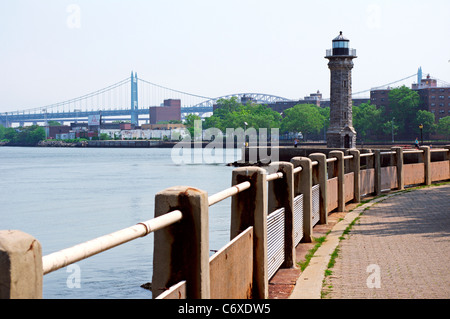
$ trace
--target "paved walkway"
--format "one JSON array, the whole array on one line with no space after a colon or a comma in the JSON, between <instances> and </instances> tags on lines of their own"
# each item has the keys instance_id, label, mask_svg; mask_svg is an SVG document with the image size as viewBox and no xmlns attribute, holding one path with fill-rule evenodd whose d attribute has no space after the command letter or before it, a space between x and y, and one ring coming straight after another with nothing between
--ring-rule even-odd
<instances>
[{"instance_id":1,"label":"paved walkway","mask_svg":"<svg viewBox=\"0 0 450 319\"><path fill-rule=\"evenodd\" d=\"M450 262L450 185L444 185L393 194L380 198L373 202L366 204L346 215L345 219L334 226L326 241L318 250L308 266L298 279L290 298L320 298L322 287L323 273L328 264L330 254L338 247L338 254L331 275L326 277L323 291L325 299L354 298L409 299L418 298L429 299L450 298L450 273L448 269ZM356 222L349 234L339 241L342 232L361 211L360 218Z\"/></svg>"}]
</instances>

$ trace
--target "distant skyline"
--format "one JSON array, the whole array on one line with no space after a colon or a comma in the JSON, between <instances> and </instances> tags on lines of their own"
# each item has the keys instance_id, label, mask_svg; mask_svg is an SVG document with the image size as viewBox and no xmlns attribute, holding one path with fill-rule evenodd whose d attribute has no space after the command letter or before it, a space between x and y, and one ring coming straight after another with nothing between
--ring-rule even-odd
<instances>
[{"instance_id":1,"label":"distant skyline","mask_svg":"<svg viewBox=\"0 0 450 319\"><path fill-rule=\"evenodd\" d=\"M331 40L341 32L350 40L350 47L356 49L358 58L354 60L353 79L353 92L363 91L412 75L422 66L423 73L450 83L450 0L419 1L415 0L334 1L330 0L307 1L291 0L229 0L225 1L203 0L121 0L40 0L18 0L0 2L0 113L43 106L83 95L119 81L129 76L131 71L137 72L139 78L171 88L204 96L216 97L234 93L250 92L271 94L291 99L300 99L319 90L328 98L330 76L324 51L331 48Z\"/></svg>"}]
</instances>

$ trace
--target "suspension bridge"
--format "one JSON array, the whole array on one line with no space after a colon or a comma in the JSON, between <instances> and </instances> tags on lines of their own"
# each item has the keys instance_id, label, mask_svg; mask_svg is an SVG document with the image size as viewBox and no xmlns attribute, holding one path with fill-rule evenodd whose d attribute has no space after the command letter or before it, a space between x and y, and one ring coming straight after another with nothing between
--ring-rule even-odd
<instances>
[{"instance_id":1,"label":"suspension bridge","mask_svg":"<svg viewBox=\"0 0 450 319\"><path fill-rule=\"evenodd\" d=\"M131 121L132 124L139 125L139 122L149 122L149 108L153 106L161 106L166 99L181 99L181 111L182 115L193 113L204 116L213 111L213 106L220 99L228 99L235 96L240 100L244 98L250 99L256 103L271 104L278 102L292 100L279 96L261 93L239 93L226 95L214 98L185 92L167 87L139 78L136 72L131 72L130 76L109 86L75 98L44 106L0 113L0 125L8 127L17 122L21 126L30 123L34 124L45 123L50 120L62 122L70 122L87 121L89 116L96 115L101 115L103 121ZM421 77L421 72L375 88L353 93L354 97L366 95L372 90L401 83L414 77Z\"/></svg>"},{"instance_id":2,"label":"suspension bridge","mask_svg":"<svg viewBox=\"0 0 450 319\"><path fill-rule=\"evenodd\" d=\"M279 101L285 101L289 99L278 96L260 93L239 93L226 95L214 98L181 91L159 85L137 77L137 72L131 72L131 76L106 87L84 95L64 101L49 105L9 112L0 113L0 124L7 127L14 123L19 123L21 127L26 123L36 124L52 120L66 122L86 121L90 115L101 115L103 121L115 121L122 120L129 121L133 124L138 125L140 121L149 121L149 108L153 106L161 106L166 99L181 99L181 114L195 113L201 116L213 111L213 106L219 99L235 97L240 99L245 97L250 98L257 103L269 104Z\"/></svg>"}]
</instances>

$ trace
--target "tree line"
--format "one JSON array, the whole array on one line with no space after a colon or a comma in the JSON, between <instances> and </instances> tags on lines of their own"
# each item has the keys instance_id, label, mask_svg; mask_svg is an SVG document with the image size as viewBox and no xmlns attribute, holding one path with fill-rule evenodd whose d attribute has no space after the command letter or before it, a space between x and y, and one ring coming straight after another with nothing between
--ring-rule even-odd
<instances>
[{"instance_id":1,"label":"tree line","mask_svg":"<svg viewBox=\"0 0 450 319\"><path fill-rule=\"evenodd\" d=\"M417 92L404 86L390 90L388 108L378 107L368 101L352 108L353 124L359 141L391 140L393 133L395 140L409 141L419 136L420 132L419 124L423 127L423 137L427 139L434 133L442 134L446 138L450 138L450 116L442 118L435 124L435 115L428 111L420 109L420 98ZM203 128L217 128L224 132L227 128L252 127L256 129L263 128L269 129L278 127L280 135L290 132L295 133L302 133L305 139L314 140L323 140L329 125L330 108L326 107L322 108L312 104L298 104L285 110L280 114L266 105L251 103L243 104L235 97L219 100L212 116L206 118L203 124ZM201 118L191 114L186 118L185 123L189 130L193 131L194 121Z\"/></svg>"},{"instance_id":2,"label":"tree line","mask_svg":"<svg viewBox=\"0 0 450 319\"><path fill-rule=\"evenodd\" d=\"M46 135L44 127L36 125L14 128L6 128L0 124L0 141L10 144L14 145L33 146L37 145L40 141L45 140Z\"/></svg>"}]
</instances>

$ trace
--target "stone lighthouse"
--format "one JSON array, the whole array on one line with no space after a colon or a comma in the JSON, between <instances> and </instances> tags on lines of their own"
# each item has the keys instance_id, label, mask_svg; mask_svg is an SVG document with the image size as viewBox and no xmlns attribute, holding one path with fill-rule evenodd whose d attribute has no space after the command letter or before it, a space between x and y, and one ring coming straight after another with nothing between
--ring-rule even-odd
<instances>
[{"instance_id":1,"label":"stone lighthouse","mask_svg":"<svg viewBox=\"0 0 450 319\"><path fill-rule=\"evenodd\" d=\"M351 71L353 67L353 59L356 58L356 50L349 48L349 40L344 37L341 30L340 35L332 40L332 49L326 51L326 57L329 61L328 66L331 72L330 101L330 124L327 133L327 148L356 148L356 133L352 123L352 90Z\"/></svg>"}]
</instances>

